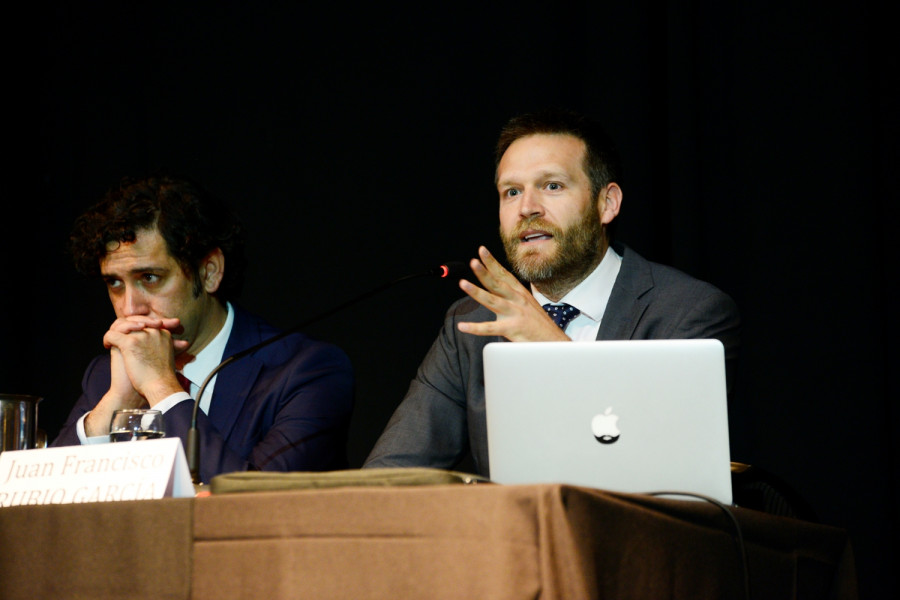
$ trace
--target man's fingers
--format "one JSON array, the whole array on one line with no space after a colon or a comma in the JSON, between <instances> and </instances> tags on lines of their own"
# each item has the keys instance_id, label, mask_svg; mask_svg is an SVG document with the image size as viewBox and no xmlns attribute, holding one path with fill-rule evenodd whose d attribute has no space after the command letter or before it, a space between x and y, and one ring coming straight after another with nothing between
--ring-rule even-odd
<instances>
[{"instance_id":1,"label":"man's fingers","mask_svg":"<svg viewBox=\"0 0 900 600\"><path fill-rule=\"evenodd\" d=\"M121 332L117 330L111 329L104 334L103 338L103 342L104 348L108 349L113 348L118 346L123 336L127 335L127 332Z\"/></svg>"},{"instance_id":2,"label":"man's fingers","mask_svg":"<svg viewBox=\"0 0 900 600\"><path fill-rule=\"evenodd\" d=\"M110 327L109 331L114 331L122 333L127 333L142 330L148 326L146 323L127 319L117 319Z\"/></svg>"},{"instance_id":3,"label":"man's fingers","mask_svg":"<svg viewBox=\"0 0 900 600\"><path fill-rule=\"evenodd\" d=\"M104 347L108 349L115 347L122 349L129 347L135 347L140 344L145 343L148 339L155 338L160 336L165 339L172 340L172 334L168 329L160 327L142 327L137 329L119 328L112 328L106 332L103 338ZM185 340L183 344L189 344Z\"/></svg>"},{"instance_id":4,"label":"man's fingers","mask_svg":"<svg viewBox=\"0 0 900 600\"><path fill-rule=\"evenodd\" d=\"M179 318L161 318L160 320L162 323L162 328L174 333L179 333L183 332L183 328L181 325Z\"/></svg>"},{"instance_id":5,"label":"man's fingers","mask_svg":"<svg viewBox=\"0 0 900 600\"><path fill-rule=\"evenodd\" d=\"M500 298L494 294L483 289L465 279L460 279L459 284L460 288L468 295L481 305L496 313L500 308Z\"/></svg>"},{"instance_id":6,"label":"man's fingers","mask_svg":"<svg viewBox=\"0 0 900 600\"><path fill-rule=\"evenodd\" d=\"M501 293L502 291L498 282L492 274L485 266L482 262L477 259L473 259L470 266L474 274L483 287L493 293Z\"/></svg>"},{"instance_id":7,"label":"man's fingers","mask_svg":"<svg viewBox=\"0 0 900 600\"><path fill-rule=\"evenodd\" d=\"M534 322L530 321L526 318L519 318L505 319L498 317L495 321L475 322L461 322L457 324L458 330L463 333L481 336L492 336L503 337L514 342L537 341L570 341L569 337L557 326L551 321L545 323L541 320Z\"/></svg>"},{"instance_id":8,"label":"man's fingers","mask_svg":"<svg viewBox=\"0 0 900 600\"><path fill-rule=\"evenodd\" d=\"M115 329L122 332L137 331L148 328L153 329L158 329L175 330L181 328L180 318L175 318L163 317L157 318L138 315L135 315L116 319L111 326L111 329Z\"/></svg>"},{"instance_id":9,"label":"man's fingers","mask_svg":"<svg viewBox=\"0 0 900 600\"><path fill-rule=\"evenodd\" d=\"M499 280L509 284L519 284L518 279L507 269L490 253L486 247L482 246L479 250L479 255L482 262L490 273Z\"/></svg>"},{"instance_id":10,"label":"man's fingers","mask_svg":"<svg viewBox=\"0 0 900 600\"><path fill-rule=\"evenodd\" d=\"M491 253L485 246L480 246L478 250L479 257L486 268L491 272L500 275L508 272Z\"/></svg>"},{"instance_id":11,"label":"man's fingers","mask_svg":"<svg viewBox=\"0 0 900 600\"><path fill-rule=\"evenodd\" d=\"M488 322L458 322L457 327L460 332L481 336L488 336L501 335L497 332L496 321L490 321Z\"/></svg>"},{"instance_id":12,"label":"man's fingers","mask_svg":"<svg viewBox=\"0 0 900 600\"><path fill-rule=\"evenodd\" d=\"M470 266L481 284L489 291L504 297L511 297L524 289L515 277L497 261L483 245L479 250L479 258L471 261Z\"/></svg>"}]
</instances>

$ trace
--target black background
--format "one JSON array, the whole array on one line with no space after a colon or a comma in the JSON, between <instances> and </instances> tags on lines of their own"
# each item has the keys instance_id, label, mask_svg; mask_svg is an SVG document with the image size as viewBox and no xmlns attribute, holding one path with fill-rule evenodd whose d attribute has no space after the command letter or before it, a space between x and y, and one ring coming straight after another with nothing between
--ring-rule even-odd
<instances>
[{"instance_id":1,"label":"black background","mask_svg":"<svg viewBox=\"0 0 900 600\"><path fill-rule=\"evenodd\" d=\"M878 597L897 587L898 416L895 374L897 243L897 57L886 14L865 3L824 9L800 2L696 2L571 3L554 7L517 2L358 6L353 3L153 3L152 8L50 2L9 12L2 41L5 151L3 185L0 391L41 395L40 425L53 437L79 392L81 374L113 316L101 284L79 279L63 250L74 217L121 177L166 168L189 174L232 203L249 229L251 267L241 304L287 327L392 279L449 260L469 259L482 243L499 254L492 149L500 125L517 112L552 105L579 109L602 120L622 149L626 170L619 238L646 256L712 282L735 297L745 319L737 397L731 409L733 459L761 466L788 481L812 504L822 522L850 530L863 598ZM459 288L443 280L410 281L307 331L344 347L357 371L358 393L350 447L351 466L359 466L405 390Z\"/></svg>"}]
</instances>

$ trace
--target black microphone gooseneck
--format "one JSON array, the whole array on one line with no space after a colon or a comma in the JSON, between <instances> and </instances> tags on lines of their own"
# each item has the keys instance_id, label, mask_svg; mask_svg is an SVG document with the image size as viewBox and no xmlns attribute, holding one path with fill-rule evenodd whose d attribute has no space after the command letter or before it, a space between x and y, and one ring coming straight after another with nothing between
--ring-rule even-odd
<instances>
[{"instance_id":1,"label":"black microphone gooseneck","mask_svg":"<svg viewBox=\"0 0 900 600\"><path fill-rule=\"evenodd\" d=\"M371 297L404 281L425 276L436 276L442 278L461 278L468 269L468 265L463 262L454 261L443 264L439 266L420 273L404 276L391 281L302 322L284 331L253 346L236 353L225 359L213 369L205 379L200 387L194 403L190 428L187 435L187 444L186 455L193 483L200 484L199 467L199 433L197 429L197 421L200 401L207 386L214 376L224 367L246 356L299 330Z\"/></svg>"}]
</instances>

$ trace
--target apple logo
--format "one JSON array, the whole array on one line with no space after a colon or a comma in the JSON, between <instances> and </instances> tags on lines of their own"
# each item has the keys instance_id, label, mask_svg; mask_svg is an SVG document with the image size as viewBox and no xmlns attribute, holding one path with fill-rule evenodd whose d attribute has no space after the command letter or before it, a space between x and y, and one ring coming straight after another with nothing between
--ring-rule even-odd
<instances>
[{"instance_id":1,"label":"apple logo","mask_svg":"<svg viewBox=\"0 0 900 600\"><path fill-rule=\"evenodd\" d=\"M617 426L618 416L612 413L612 407L608 407L603 414L598 414L592 418L591 426L594 436L599 443L606 444L611 444L617 441L620 436L620 432Z\"/></svg>"}]
</instances>

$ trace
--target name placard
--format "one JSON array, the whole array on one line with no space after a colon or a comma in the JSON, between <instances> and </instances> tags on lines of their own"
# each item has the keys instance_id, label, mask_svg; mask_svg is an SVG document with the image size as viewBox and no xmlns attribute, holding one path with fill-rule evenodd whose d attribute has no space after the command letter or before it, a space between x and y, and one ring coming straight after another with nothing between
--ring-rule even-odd
<instances>
[{"instance_id":1,"label":"name placard","mask_svg":"<svg viewBox=\"0 0 900 600\"><path fill-rule=\"evenodd\" d=\"M155 499L167 497L191 497L195 493L181 441L177 438L163 438L155 440L10 451L0 453L0 506L57 504Z\"/></svg>"}]
</instances>

